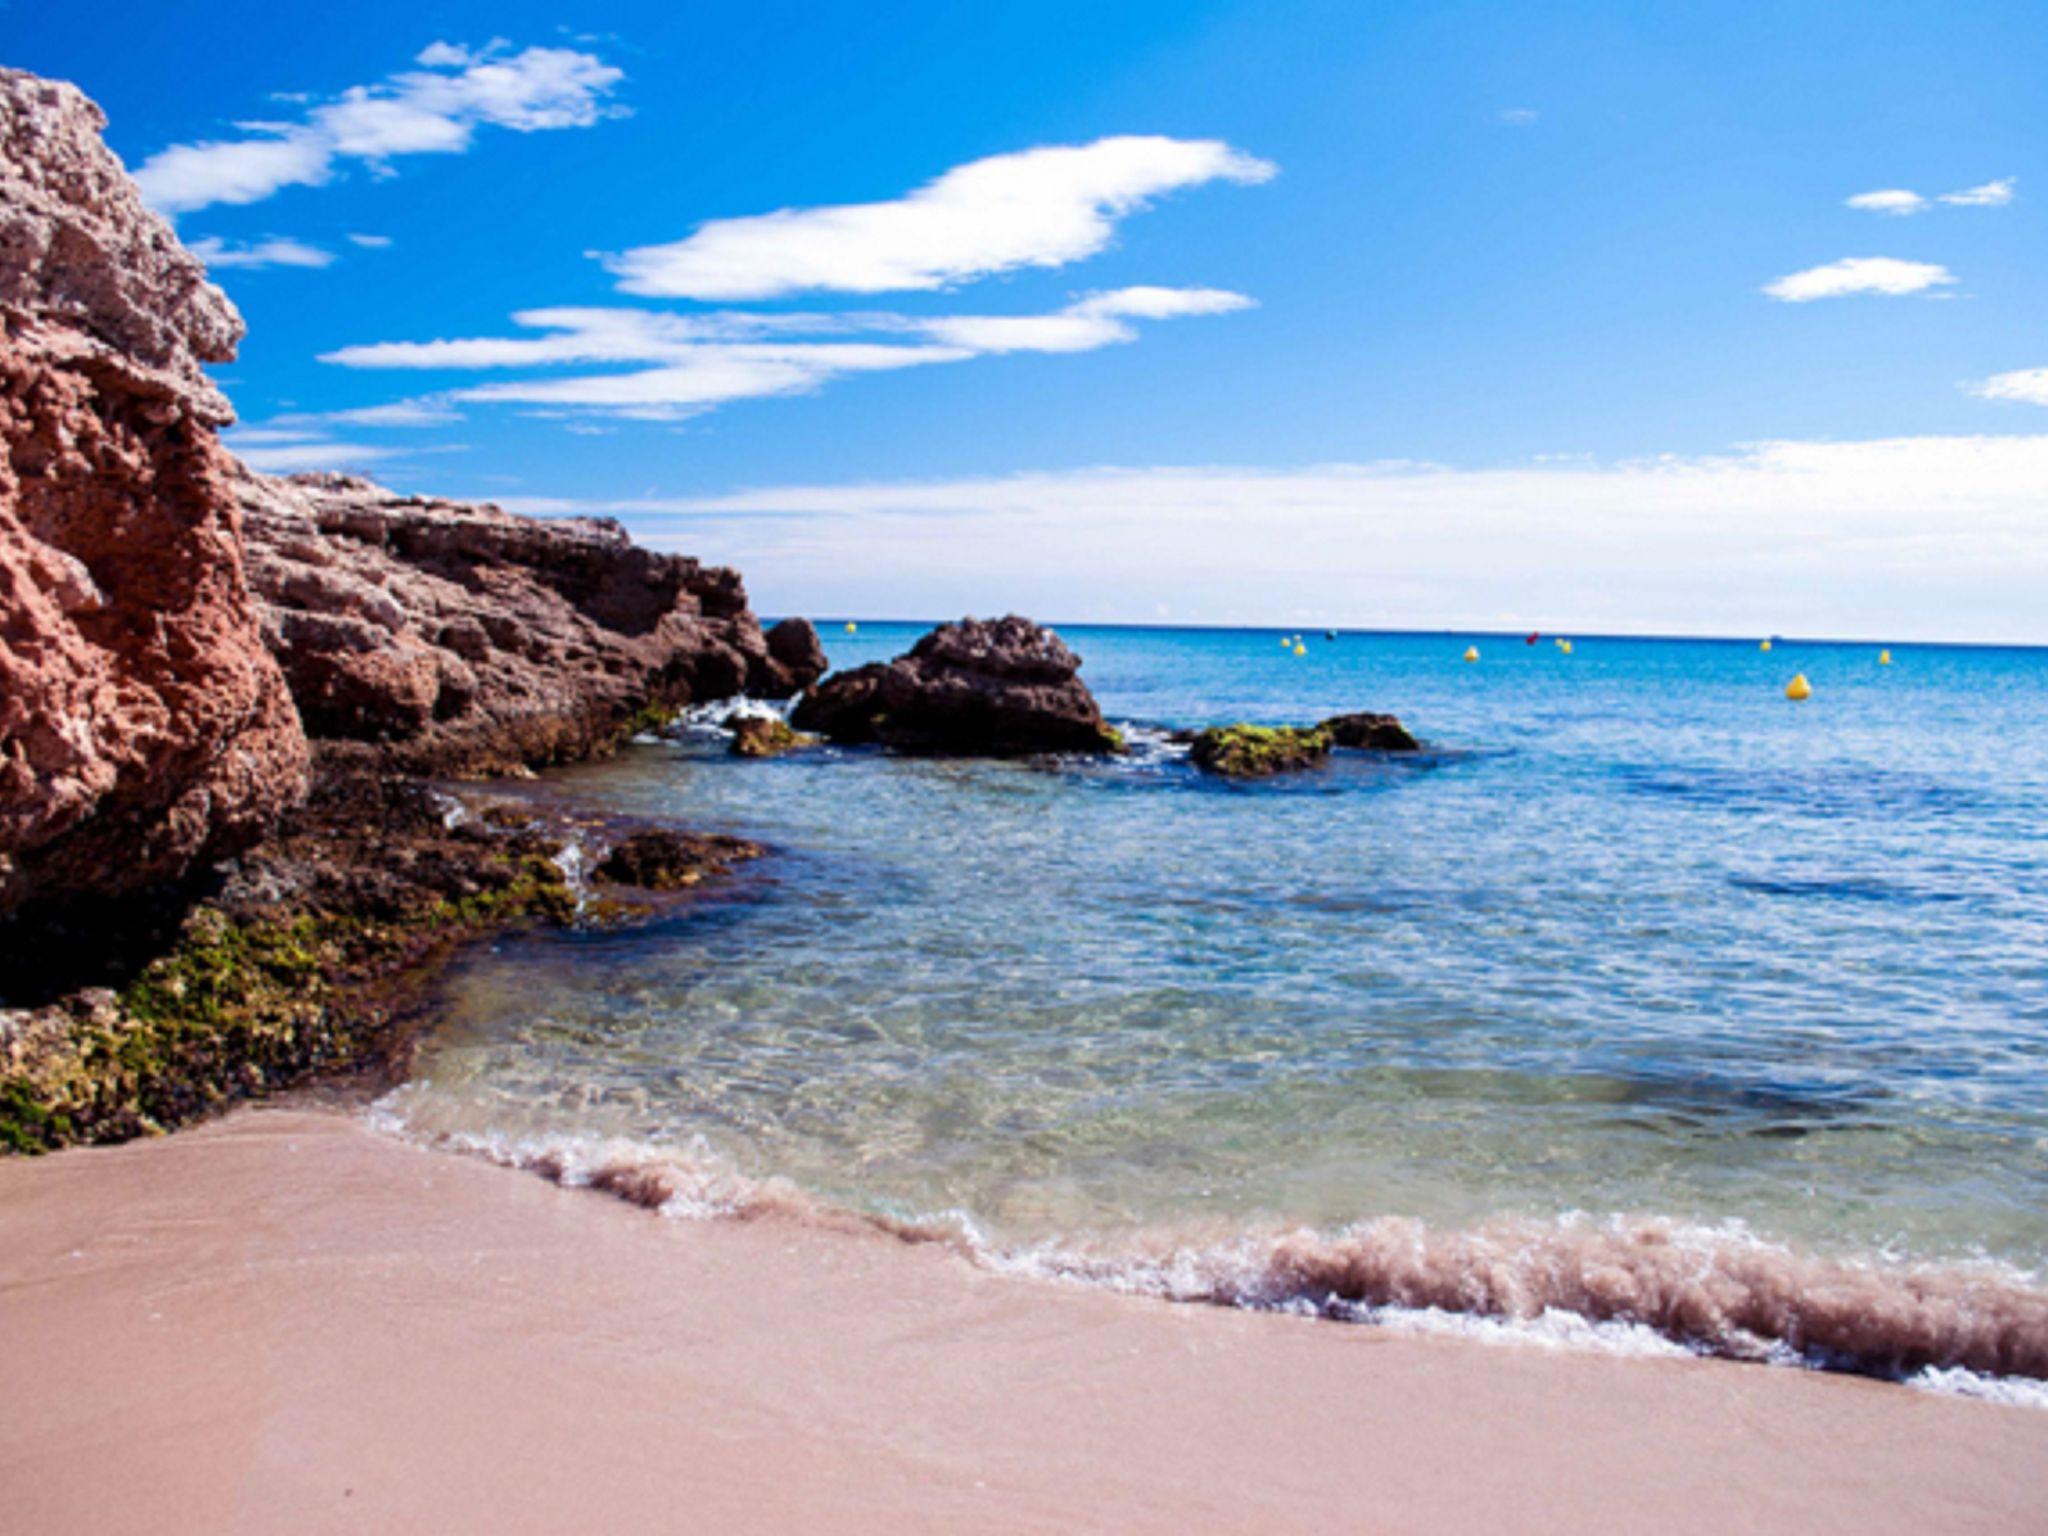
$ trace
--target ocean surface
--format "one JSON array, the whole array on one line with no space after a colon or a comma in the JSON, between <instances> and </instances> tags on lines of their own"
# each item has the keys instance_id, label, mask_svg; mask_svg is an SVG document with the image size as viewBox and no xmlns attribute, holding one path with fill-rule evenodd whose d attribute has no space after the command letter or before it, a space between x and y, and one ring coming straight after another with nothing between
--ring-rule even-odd
<instances>
[{"instance_id":1,"label":"ocean surface","mask_svg":"<svg viewBox=\"0 0 2048 1536\"><path fill-rule=\"evenodd\" d=\"M758 838L773 855L646 927L521 935L464 961L413 1080L378 1107L385 1124L582 1180L642 1169L641 1197L688 1212L780 1207L956 1242L983 1262L1165 1295L1442 1326L1538 1325L1633 1342L1900 1374L2048 1375L2048 651L1842 644L1552 639L1306 631L1299 656L1279 632L1063 628L1133 754L1119 762L940 762L830 749L763 763L730 758L715 720L531 787L533 797ZM1339 754L1321 772L1249 785L1203 777L1164 731L1232 720L1301 724L1356 708L1397 712L1428 747L1413 758ZM870 624L826 637L835 668L901 653L925 626ZM1811 700L1784 698L1795 672L1812 681Z\"/></svg>"}]
</instances>

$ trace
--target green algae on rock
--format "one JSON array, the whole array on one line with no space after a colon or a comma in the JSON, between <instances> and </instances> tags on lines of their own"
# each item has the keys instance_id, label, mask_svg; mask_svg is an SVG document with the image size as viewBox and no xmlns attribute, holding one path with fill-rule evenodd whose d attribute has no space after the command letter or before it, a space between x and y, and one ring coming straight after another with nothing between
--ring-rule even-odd
<instances>
[{"instance_id":1,"label":"green algae on rock","mask_svg":"<svg viewBox=\"0 0 2048 1536\"><path fill-rule=\"evenodd\" d=\"M1330 734L1325 728L1269 727L1240 723L1206 729L1196 734L1191 747L1192 761L1206 771L1234 778L1262 777L1314 767L1326 759L1333 743Z\"/></svg>"},{"instance_id":2,"label":"green algae on rock","mask_svg":"<svg viewBox=\"0 0 2048 1536\"><path fill-rule=\"evenodd\" d=\"M794 730L781 718L766 716L741 716L731 722L732 736L731 755L752 758L772 758L806 747L817 745L821 738Z\"/></svg>"},{"instance_id":3,"label":"green algae on rock","mask_svg":"<svg viewBox=\"0 0 2048 1536\"><path fill-rule=\"evenodd\" d=\"M394 867L373 880L354 880L343 862L360 854L331 829L302 826L183 914L170 941L126 976L69 991L47 1006L0 1015L0 1151L32 1152L161 1132L237 1100L276 1091L315 1072L372 1062L393 1043L397 1024L416 1005L437 961L463 942L523 921L565 922L577 906L554 844L528 833L512 836L443 825L437 818L411 849L396 849L407 829L393 828Z\"/></svg>"}]
</instances>

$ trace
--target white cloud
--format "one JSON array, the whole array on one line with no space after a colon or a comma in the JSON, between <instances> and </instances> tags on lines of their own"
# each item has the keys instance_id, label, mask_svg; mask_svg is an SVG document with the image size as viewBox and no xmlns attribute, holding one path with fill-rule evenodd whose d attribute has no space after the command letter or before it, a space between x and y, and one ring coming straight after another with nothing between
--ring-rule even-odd
<instances>
[{"instance_id":1,"label":"white cloud","mask_svg":"<svg viewBox=\"0 0 2048 1536\"><path fill-rule=\"evenodd\" d=\"M1845 200L1847 206L1853 209L1895 216L1906 216L1926 211L1930 206L1928 200L1917 193L1903 189L1884 189L1854 195Z\"/></svg>"},{"instance_id":2,"label":"white cloud","mask_svg":"<svg viewBox=\"0 0 2048 1536\"><path fill-rule=\"evenodd\" d=\"M1126 319L1162 319L1226 313L1251 307L1253 300L1228 290L1133 287L1090 295L1060 311L1043 315L1007 316L957 316L905 323L939 342L965 348L975 353L1034 352L1080 352L1137 339L1138 333Z\"/></svg>"},{"instance_id":3,"label":"white cloud","mask_svg":"<svg viewBox=\"0 0 2048 1536\"><path fill-rule=\"evenodd\" d=\"M1939 200L1943 203L1959 206L1997 207L2010 204L2015 198L2016 178L2009 177L1942 195Z\"/></svg>"},{"instance_id":4,"label":"white cloud","mask_svg":"<svg viewBox=\"0 0 2048 1536\"><path fill-rule=\"evenodd\" d=\"M1936 202L1954 206L1995 207L2007 205L2015 199L2016 178L2011 177L1940 195L1932 201L1916 192L1898 188L1877 190L1852 196L1845 200L1847 206L1856 210L1896 216L1914 215L1929 210Z\"/></svg>"},{"instance_id":5,"label":"white cloud","mask_svg":"<svg viewBox=\"0 0 2048 1536\"><path fill-rule=\"evenodd\" d=\"M429 396L366 407L342 409L317 413L295 412L274 417L269 426L295 429L317 423L337 423L373 427L422 428L453 424L466 419L461 412L442 400Z\"/></svg>"},{"instance_id":6,"label":"white cloud","mask_svg":"<svg viewBox=\"0 0 2048 1536\"><path fill-rule=\"evenodd\" d=\"M2048 405L2048 367L2000 373L1970 386L1971 392L1987 399Z\"/></svg>"},{"instance_id":7,"label":"white cloud","mask_svg":"<svg viewBox=\"0 0 2048 1536\"><path fill-rule=\"evenodd\" d=\"M1766 285L1763 291L1774 299L1795 303L1857 294L1908 295L1957 281L1943 266L1884 257L1862 257L1845 259L1785 276Z\"/></svg>"},{"instance_id":8,"label":"white cloud","mask_svg":"<svg viewBox=\"0 0 2048 1536\"><path fill-rule=\"evenodd\" d=\"M931 289L1024 267L1056 267L1098 253L1112 241L1117 222L1165 193L1218 180L1255 184L1275 175L1275 167L1218 141L1123 135L1079 146L1044 147L970 162L893 201L799 209L707 222L681 241L635 249L603 258L623 291L643 295L719 300L765 299L813 289L863 293Z\"/></svg>"},{"instance_id":9,"label":"white cloud","mask_svg":"<svg viewBox=\"0 0 2048 1536\"><path fill-rule=\"evenodd\" d=\"M324 436L257 429L230 432L224 440L251 468L268 473L285 474L308 470L335 470L356 468L400 455L404 450L395 447L333 440Z\"/></svg>"},{"instance_id":10,"label":"white cloud","mask_svg":"<svg viewBox=\"0 0 2048 1536\"><path fill-rule=\"evenodd\" d=\"M1471 625L1605 632L1838 634L1888 638L2048 640L2038 596L2048 582L2048 435L1767 443L1720 455L1596 463L1575 458L1478 470L1406 463L1324 465L1292 470L1217 468L1102 469L940 481L774 486L727 495L592 502L535 498L533 510L620 514L643 540L742 564L753 588L789 611L858 611L926 616L1017 608L1055 620L1146 619L1160 601L1191 622L1376 624L1425 628ZM963 551L1001 548L1001 561L970 560Z\"/></svg>"},{"instance_id":11,"label":"white cloud","mask_svg":"<svg viewBox=\"0 0 2048 1536\"><path fill-rule=\"evenodd\" d=\"M362 233L350 233L347 237L351 243L363 248L372 249L385 249L391 247L394 243L391 237L382 235Z\"/></svg>"},{"instance_id":12,"label":"white cloud","mask_svg":"<svg viewBox=\"0 0 2048 1536\"><path fill-rule=\"evenodd\" d=\"M332 252L290 238L274 237L252 243L233 243L210 237L190 242L189 249L211 269L286 267L317 269L331 265L336 258Z\"/></svg>"},{"instance_id":13,"label":"white cloud","mask_svg":"<svg viewBox=\"0 0 2048 1536\"><path fill-rule=\"evenodd\" d=\"M1530 126L1538 121L1540 114L1534 109L1519 107L1501 110L1497 115L1499 121L1510 126Z\"/></svg>"},{"instance_id":14,"label":"white cloud","mask_svg":"<svg viewBox=\"0 0 2048 1536\"><path fill-rule=\"evenodd\" d=\"M325 184L342 161L360 160L383 172L397 155L464 152L482 124L524 132L588 126L605 114L604 99L624 75L589 53L557 48L530 48L512 55L500 45L479 54L437 42L419 56L420 69L402 72L374 85L353 87L310 109L298 123L240 123L248 138L174 145L148 158L133 174L146 199L156 209L172 214L214 205L258 202L289 186Z\"/></svg>"},{"instance_id":15,"label":"white cloud","mask_svg":"<svg viewBox=\"0 0 2048 1536\"><path fill-rule=\"evenodd\" d=\"M455 399L546 404L663 420L699 412L728 400L805 393L840 375L908 368L1009 352L1073 353L1136 340L1134 321L1221 314L1251 307L1250 298L1223 289L1138 286L1087 295L1057 312L1033 315L911 316L890 312L840 315L764 314L728 311L681 316L644 310L564 307L517 312L514 323L547 334L364 344L325 354L322 361L357 369L474 370L599 363L657 364L638 372L481 385L458 391ZM792 340L783 338L822 335L855 340Z\"/></svg>"}]
</instances>

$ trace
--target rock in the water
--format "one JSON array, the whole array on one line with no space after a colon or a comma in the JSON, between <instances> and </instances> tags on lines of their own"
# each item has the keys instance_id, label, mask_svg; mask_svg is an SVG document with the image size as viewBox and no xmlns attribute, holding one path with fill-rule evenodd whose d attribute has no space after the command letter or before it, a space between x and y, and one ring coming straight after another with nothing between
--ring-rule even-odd
<instances>
[{"instance_id":1,"label":"rock in the water","mask_svg":"<svg viewBox=\"0 0 2048 1536\"><path fill-rule=\"evenodd\" d=\"M1389 714L1360 712L1341 715L1324 720L1318 728L1329 735L1334 746L1351 749L1390 752L1418 751L1420 744L1397 717Z\"/></svg>"},{"instance_id":2,"label":"rock in the water","mask_svg":"<svg viewBox=\"0 0 2048 1536\"><path fill-rule=\"evenodd\" d=\"M807 618L794 617L781 620L767 630L764 638L770 656L792 676L801 680L788 693L799 691L824 675L828 666L828 660L821 640L813 624Z\"/></svg>"},{"instance_id":3,"label":"rock in the water","mask_svg":"<svg viewBox=\"0 0 2048 1536\"><path fill-rule=\"evenodd\" d=\"M470 777L570 761L602 753L634 730L685 705L735 696L786 697L817 679L824 666L808 623L784 621L778 652L762 634L736 572L634 546L617 523L602 519L535 520L479 505L401 496L353 476L309 474L279 479L244 471L237 483L245 518L251 575L271 638L310 736L372 745L382 762L408 771Z\"/></svg>"},{"instance_id":4,"label":"rock in the water","mask_svg":"<svg viewBox=\"0 0 2048 1536\"><path fill-rule=\"evenodd\" d=\"M760 845L735 837L654 830L634 834L616 843L592 873L601 882L658 890L674 890L696 885L710 875L721 873L733 864L760 856L764 851Z\"/></svg>"},{"instance_id":5,"label":"rock in the water","mask_svg":"<svg viewBox=\"0 0 2048 1536\"><path fill-rule=\"evenodd\" d=\"M1079 677L1080 660L1052 630L1016 615L993 621L970 619L938 626L903 656L832 675L803 696L792 715L792 724L848 744L875 743L903 752L945 755L1014 756L1042 753L1103 753L1121 749L1121 739L1104 721L1095 699Z\"/></svg>"},{"instance_id":6,"label":"rock in the water","mask_svg":"<svg viewBox=\"0 0 2048 1536\"><path fill-rule=\"evenodd\" d=\"M1201 731L1194 737L1190 757L1199 768L1224 776L1241 778L1262 777L1314 767L1326 759L1333 743L1330 733L1325 728L1266 727L1240 723Z\"/></svg>"},{"instance_id":7,"label":"rock in the water","mask_svg":"<svg viewBox=\"0 0 2048 1536\"><path fill-rule=\"evenodd\" d=\"M307 748L282 677L266 649L245 579L232 479L236 465L214 434L232 415L200 364L233 358L242 319L163 219L148 211L100 135L103 114L73 87L0 69L0 912L47 898L116 894L166 880L253 843L306 791Z\"/></svg>"},{"instance_id":8,"label":"rock in the water","mask_svg":"<svg viewBox=\"0 0 2048 1536\"><path fill-rule=\"evenodd\" d=\"M818 738L795 731L781 719L763 716L744 716L731 721L732 738L731 751L733 755L751 758L772 758L817 743Z\"/></svg>"}]
</instances>

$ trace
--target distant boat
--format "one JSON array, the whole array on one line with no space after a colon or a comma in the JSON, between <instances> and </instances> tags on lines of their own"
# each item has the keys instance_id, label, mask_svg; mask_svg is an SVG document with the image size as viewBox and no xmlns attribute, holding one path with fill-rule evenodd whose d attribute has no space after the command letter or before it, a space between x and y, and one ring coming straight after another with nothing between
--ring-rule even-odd
<instances>
[{"instance_id":1,"label":"distant boat","mask_svg":"<svg viewBox=\"0 0 2048 1536\"><path fill-rule=\"evenodd\" d=\"M1325 641L1336 641L1338 632L1333 629L1326 629L1324 635Z\"/></svg>"}]
</instances>

